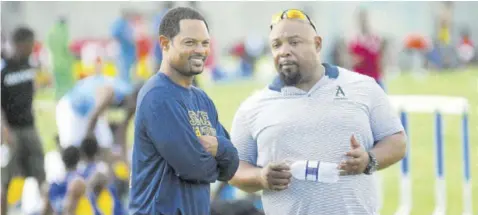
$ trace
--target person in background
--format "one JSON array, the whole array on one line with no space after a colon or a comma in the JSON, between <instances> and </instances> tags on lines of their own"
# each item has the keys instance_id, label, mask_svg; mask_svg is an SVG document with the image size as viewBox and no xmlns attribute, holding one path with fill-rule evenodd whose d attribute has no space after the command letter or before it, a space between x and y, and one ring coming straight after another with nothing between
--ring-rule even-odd
<instances>
[{"instance_id":1,"label":"person in background","mask_svg":"<svg viewBox=\"0 0 478 215\"><path fill-rule=\"evenodd\" d=\"M403 48L403 53L405 54L404 63L402 66L406 66L402 69L415 72L415 74L425 73L427 71L423 68L431 68L435 67L435 65L439 64L439 57L436 53L432 51L433 49L433 45L428 38L420 34L415 33L411 33L405 37Z\"/></svg>"},{"instance_id":2,"label":"person in background","mask_svg":"<svg viewBox=\"0 0 478 215\"><path fill-rule=\"evenodd\" d=\"M117 65L119 73L119 78L128 83L132 82L131 81L131 71L137 59L136 54L136 43L134 37L133 28L131 23L133 20L135 15L132 11L128 10L123 10L121 17L114 22L112 29L112 34L114 39L118 42L119 46L119 57L117 60Z\"/></svg>"},{"instance_id":3,"label":"person in background","mask_svg":"<svg viewBox=\"0 0 478 215\"><path fill-rule=\"evenodd\" d=\"M333 44L333 47L331 53L331 59L332 59L331 63L340 67L347 68L348 66L348 58L347 47L345 39L341 37L334 37L336 38Z\"/></svg>"},{"instance_id":4,"label":"person in background","mask_svg":"<svg viewBox=\"0 0 478 215\"><path fill-rule=\"evenodd\" d=\"M48 49L50 50L52 63L53 64L52 71L54 76L55 84L55 97L58 101L67 91L73 87L74 83L74 76L72 72L74 60L74 57L71 53L69 49L69 39L68 26L65 18L61 17L54 25L50 31L48 35L47 42Z\"/></svg>"},{"instance_id":5,"label":"person in background","mask_svg":"<svg viewBox=\"0 0 478 215\"><path fill-rule=\"evenodd\" d=\"M78 147L80 146L83 140L89 137L96 137L100 147L100 152L107 163L111 165L113 160L112 147L115 140L122 148L120 153L126 158L126 130L129 123L133 116L136 106L136 97L142 84L140 82L135 86L127 83L121 79L108 77L100 73L99 69L96 74L83 79L77 82L73 88L64 96L59 101L56 107L56 121L61 148L65 148L72 145ZM125 113L125 117L118 131L125 131L119 135L117 132L113 135L106 117L110 107L116 107L122 109Z\"/></svg>"},{"instance_id":6,"label":"person in background","mask_svg":"<svg viewBox=\"0 0 478 215\"><path fill-rule=\"evenodd\" d=\"M93 212L92 204L78 204L81 198L85 196L86 192L86 184L77 168L80 160L80 151L77 147L71 146L61 151L61 157L66 170L66 175L59 180L50 183L47 189L48 197L44 203L44 209L41 215L56 214L54 215L70 214L79 210L86 211L89 207L90 212ZM84 202L89 203L89 201Z\"/></svg>"},{"instance_id":7,"label":"person in background","mask_svg":"<svg viewBox=\"0 0 478 215\"><path fill-rule=\"evenodd\" d=\"M438 12L435 18L436 26L436 37L437 43L443 46L447 46L451 44L453 40L452 35L453 27L453 14L454 6L453 2L449 1L445 1L443 2L439 2L438 6Z\"/></svg>"},{"instance_id":8,"label":"person in background","mask_svg":"<svg viewBox=\"0 0 478 215\"><path fill-rule=\"evenodd\" d=\"M154 73L155 73L160 70L159 69L163 58L162 54L162 50L159 43L159 39L157 37L157 32L159 28L162 19L165 13L174 6L174 2L172 1L165 1L164 4L163 2L164 6L160 11L160 12L154 16L153 23L153 52L152 51L154 62L155 62Z\"/></svg>"},{"instance_id":9,"label":"person in background","mask_svg":"<svg viewBox=\"0 0 478 215\"><path fill-rule=\"evenodd\" d=\"M83 40L73 40L69 46L69 49L73 56L72 74L75 81L81 80L82 78L87 77L87 73L85 71L84 66L82 60L82 49L84 45L87 41L83 39Z\"/></svg>"},{"instance_id":10,"label":"person in background","mask_svg":"<svg viewBox=\"0 0 478 215\"><path fill-rule=\"evenodd\" d=\"M453 32L457 31L456 25L453 19L454 17L454 3L450 1L438 2L438 10L435 19L435 29L433 45L434 51L439 57L439 64L437 64L439 69L447 69L456 67L458 63L458 57L456 51L456 46L457 40L456 36Z\"/></svg>"},{"instance_id":11,"label":"person in background","mask_svg":"<svg viewBox=\"0 0 478 215\"><path fill-rule=\"evenodd\" d=\"M121 215L126 214L123 207L118 190L114 182L115 179L111 177L111 171L106 164L98 159L99 155L100 157L98 144L95 138L87 138L82 143L80 147L81 152L85 158L84 166L79 169L80 173L87 183L88 188L87 195L92 204L99 214L104 214Z\"/></svg>"},{"instance_id":12,"label":"person in background","mask_svg":"<svg viewBox=\"0 0 478 215\"><path fill-rule=\"evenodd\" d=\"M242 77L249 78L253 76L257 61L265 54L266 49L265 44L262 38L254 34L250 34L243 39L234 44L232 48L229 51L231 55L240 58L240 68Z\"/></svg>"},{"instance_id":13,"label":"person in background","mask_svg":"<svg viewBox=\"0 0 478 215\"><path fill-rule=\"evenodd\" d=\"M35 126L35 118L33 114L33 100L35 89L35 83L36 69L31 65L30 58L33 50L35 39L34 33L30 28L20 27L13 32L12 42L13 46L12 56L7 58L4 63L1 70L1 109L2 115L1 119L2 135L8 146L10 152L11 160L6 166L2 168L1 180L2 184L2 191L12 191L17 198L22 196L15 191L21 192L22 188L13 186L21 184L25 177L33 177L37 180L39 185L42 186L45 180L44 159L44 154L42 144ZM6 214L7 206L7 192L2 192L2 214ZM11 197L8 202L15 204L19 199Z\"/></svg>"},{"instance_id":14,"label":"person in background","mask_svg":"<svg viewBox=\"0 0 478 215\"><path fill-rule=\"evenodd\" d=\"M114 182L116 185L118 192L122 199L127 198L129 190L130 165L129 164L131 160L131 150L129 150L125 153L121 150L116 149L123 149L124 146L127 145L126 140L127 126L122 125L121 122L114 122L110 121L109 123L111 130L115 135L115 140L113 150L113 171L115 178Z\"/></svg>"},{"instance_id":15,"label":"person in background","mask_svg":"<svg viewBox=\"0 0 478 215\"><path fill-rule=\"evenodd\" d=\"M351 54L352 66L352 70L358 73L372 77L383 88L384 88L382 67L381 63L382 53L382 41L380 37L372 32L369 21L369 17L368 12L364 9L358 10L358 21L359 29L360 33L350 42L349 47L349 53Z\"/></svg>"},{"instance_id":16,"label":"person in background","mask_svg":"<svg viewBox=\"0 0 478 215\"><path fill-rule=\"evenodd\" d=\"M465 65L469 63L475 58L476 52L475 46L472 40L471 39L470 32L468 28L463 28L461 32L460 38L460 42L458 45L457 50L458 56L461 62L461 63Z\"/></svg>"},{"instance_id":17,"label":"person in background","mask_svg":"<svg viewBox=\"0 0 478 215\"><path fill-rule=\"evenodd\" d=\"M143 81L149 78L152 74L148 62L149 53L151 52L152 41L150 40L150 36L148 35L146 27L144 18L140 15L135 17L134 26L134 36L136 43L136 60L135 71L136 79Z\"/></svg>"}]
</instances>

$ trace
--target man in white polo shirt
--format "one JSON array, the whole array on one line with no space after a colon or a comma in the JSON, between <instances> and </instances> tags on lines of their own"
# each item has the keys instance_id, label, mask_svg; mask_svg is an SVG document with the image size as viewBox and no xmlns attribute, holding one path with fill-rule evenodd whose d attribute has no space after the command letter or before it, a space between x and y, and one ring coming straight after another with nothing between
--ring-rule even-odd
<instances>
[{"instance_id":1,"label":"man in white polo shirt","mask_svg":"<svg viewBox=\"0 0 478 215\"><path fill-rule=\"evenodd\" d=\"M309 17L301 11L292 9L281 13L273 19L269 38L275 65L279 75L271 85L247 99L237 111L233 124L231 138L239 152L240 166L230 183L247 192L263 191L262 198L265 213L273 215L317 215L378 214L378 209L375 183L372 175L374 171L386 168L402 159L406 151L406 137L399 119L392 109L385 93L373 79L335 66L321 63L320 56L322 41ZM325 175L335 175L338 180L326 183L322 182L300 180L292 178L291 163L306 160L320 161L320 168L316 161L314 167L304 168L305 178L311 179L310 174L315 175L314 179L318 180ZM326 162L332 169L323 168Z\"/></svg>"}]
</instances>

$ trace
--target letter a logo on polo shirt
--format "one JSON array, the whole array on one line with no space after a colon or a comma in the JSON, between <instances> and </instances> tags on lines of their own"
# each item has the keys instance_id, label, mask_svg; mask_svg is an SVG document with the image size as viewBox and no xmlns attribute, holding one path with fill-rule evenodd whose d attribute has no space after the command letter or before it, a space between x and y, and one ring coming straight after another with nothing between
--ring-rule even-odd
<instances>
[{"instance_id":1,"label":"letter a logo on polo shirt","mask_svg":"<svg viewBox=\"0 0 478 215\"><path fill-rule=\"evenodd\" d=\"M337 86L336 92L335 96L338 97L345 97L345 96L344 92L340 86Z\"/></svg>"}]
</instances>

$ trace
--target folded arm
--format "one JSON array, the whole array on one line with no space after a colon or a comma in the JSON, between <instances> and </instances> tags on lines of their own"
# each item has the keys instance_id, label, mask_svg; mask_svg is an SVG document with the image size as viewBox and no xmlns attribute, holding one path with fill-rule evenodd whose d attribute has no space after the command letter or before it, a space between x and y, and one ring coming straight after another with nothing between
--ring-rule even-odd
<instances>
[{"instance_id":1,"label":"folded arm","mask_svg":"<svg viewBox=\"0 0 478 215\"><path fill-rule=\"evenodd\" d=\"M153 97L159 95L150 93L143 100L143 114L144 124L147 134L151 139L155 147L159 153L174 170L177 176L183 180L204 183L210 183L215 182L218 176L217 163L214 157L204 149L190 126L186 111L174 100L168 101L162 101Z\"/></svg>"},{"instance_id":2,"label":"folded arm","mask_svg":"<svg viewBox=\"0 0 478 215\"><path fill-rule=\"evenodd\" d=\"M220 125L222 131L219 132L217 137L218 143L218 151L216 156L216 160L218 164L219 172L218 180L223 181L227 181L231 179L237 171L239 164L239 159L237 150L229 139L227 132L224 128Z\"/></svg>"}]
</instances>

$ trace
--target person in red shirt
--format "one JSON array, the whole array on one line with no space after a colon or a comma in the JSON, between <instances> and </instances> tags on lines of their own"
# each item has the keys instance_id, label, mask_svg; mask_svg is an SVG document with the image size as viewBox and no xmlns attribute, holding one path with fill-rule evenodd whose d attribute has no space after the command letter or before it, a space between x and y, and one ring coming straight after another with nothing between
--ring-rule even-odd
<instances>
[{"instance_id":1,"label":"person in red shirt","mask_svg":"<svg viewBox=\"0 0 478 215\"><path fill-rule=\"evenodd\" d=\"M382 73L381 58L384 48L382 39L377 35L372 33L370 27L368 18L368 14L366 10L360 10L358 14L358 20L359 24L360 34L356 36L352 40L349 45L349 51L351 55L352 59L352 66L353 71L369 76L375 79L380 86L384 88L382 80Z\"/></svg>"},{"instance_id":2,"label":"person in red shirt","mask_svg":"<svg viewBox=\"0 0 478 215\"><path fill-rule=\"evenodd\" d=\"M458 57L462 64L465 65L471 62L475 57L476 51L475 49L476 47L471 39L470 32L468 28L464 28L461 32L460 37L460 42L457 47L457 49Z\"/></svg>"}]
</instances>

